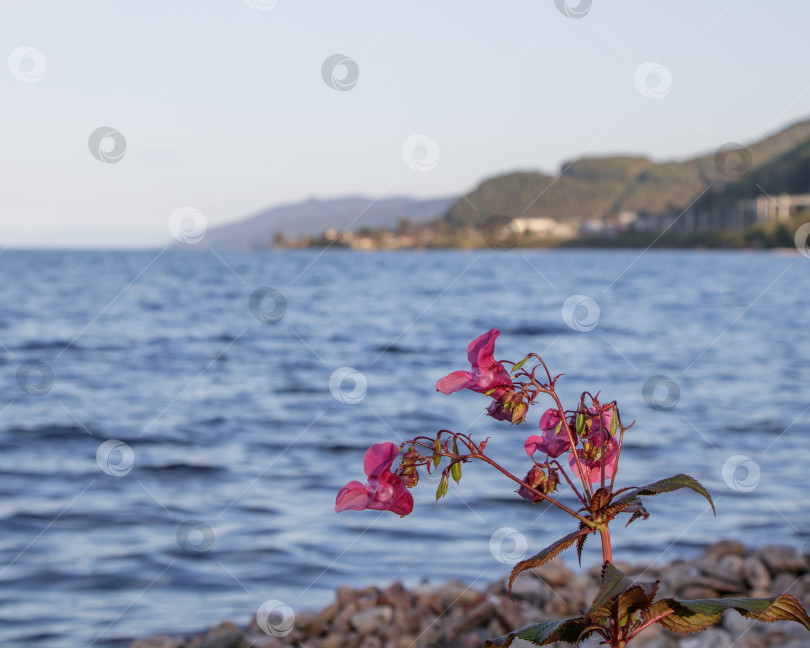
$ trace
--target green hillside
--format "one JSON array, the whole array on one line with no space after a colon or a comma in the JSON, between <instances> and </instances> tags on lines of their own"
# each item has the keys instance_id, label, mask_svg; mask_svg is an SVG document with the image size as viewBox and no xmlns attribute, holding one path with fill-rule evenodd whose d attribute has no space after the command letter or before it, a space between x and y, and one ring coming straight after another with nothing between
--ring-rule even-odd
<instances>
[{"instance_id":1,"label":"green hillside","mask_svg":"<svg viewBox=\"0 0 810 648\"><path fill-rule=\"evenodd\" d=\"M736 182L731 182L716 189L712 187L696 204L696 208L724 207L745 199L756 198L766 192L772 196L783 194L810 194L810 139L799 144L794 148L778 156L766 163L757 166Z\"/></svg>"},{"instance_id":2,"label":"green hillside","mask_svg":"<svg viewBox=\"0 0 810 648\"><path fill-rule=\"evenodd\" d=\"M562 166L560 174L555 177L536 172L516 172L488 179L453 205L444 217L447 226L454 228L478 227L490 215L501 214L514 218L543 217L579 223L591 219L609 219L624 211L655 214L681 211L706 191L699 204L708 205L760 195L759 185L770 193L810 193L810 119L791 126L774 135L747 146L749 156L741 161L745 169L751 170L740 179L734 179L734 173L720 173L714 152L682 162L654 163L645 158L624 156L580 159ZM730 156L728 160L734 166L739 160Z\"/></svg>"}]
</instances>

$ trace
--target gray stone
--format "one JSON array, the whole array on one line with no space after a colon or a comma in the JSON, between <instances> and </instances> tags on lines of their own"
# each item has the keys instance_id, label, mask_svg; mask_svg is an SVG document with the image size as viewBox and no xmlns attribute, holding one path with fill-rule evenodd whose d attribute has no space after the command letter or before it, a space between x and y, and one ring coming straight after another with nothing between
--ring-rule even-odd
<instances>
[{"instance_id":1,"label":"gray stone","mask_svg":"<svg viewBox=\"0 0 810 648\"><path fill-rule=\"evenodd\" d=\"M131 648L181 648L185 645L186 641L184 637L162 635L149 638L133 641Z\"/></svg>"},{"instance_id":2,"label":"gray stone","mask_svg":"<svg viewBox=\"0 0 810 648\"><path fill-rule=\"evenodd\" d=\"M484 596L481 592L462 582L453 580L446 583L439 587L435 592L442 598L442 603L446 606L465 606L470 605L478 601Z\"/></svg>"},{"instance_id":3,"label":"gray stone","mask_svg":"<svg viewBox=\"0 0 810 648\"><path fill-rule=\"evenodd\" d=\"M462 614L447 624L442 629L442 634L448 637L455 637L464 632L484 627L488 624L495 614L495 607L488 599L484 599L470 608L462 610Z\"/></svg>"},{"instance_id":4,"label":"gray stone","mask_svg":"<svg viewBox=\"0 0 810 648\"><path fill-rule=\"evenodd\" d=\"M498 598L495 607L496 613L506 627L510 629L524 626L524 616L521 605L517 602L512 600L504 596Z\"/></svg>"},{"instance_id":5,"label":"gray stone","mask_svg":"<svg viewBox=\"0 0 810 648\"><path fill-rule=\"evenodd\" d=\"M279 638L274 637L264 634L247 634L242 636L239 646L239 648L283 648L283 644Z\"/></svg>"},{"instance_id":6,"label":"gray stone","mask_svg":"<svg viewBox=\"0 0 810 648\"><path fill-rule=\"evenodd\" d=\"M801 553L794 548L785 546L765 546L757 553L763 560L773 575L775 572L788 572L796 574L803 573L808 570L808 565Z\"/></svg>"},{"instance_id":7,"label":"gray stone","mask_svg":"<svg viewBox=\"0 0 810 648\"><path fill-rule=\"evenodd\" d=\"M307 637L317 637L326 634L327 626L323 619L318 614L313 612L303 611L295 615L294 627L296 631Z\"/></svg>"},{"instance_id":8,"label":"gray stone","mask_svg":"<svg viewBox=\"0 0 810 648\"><path fill-rule=\"evenodd\" d=\"M771 576L764 562L757 555L749 555L743 561L743 575L746 582L751 589L766 590L770 587L771 581Z\"/></svg>"},{"instance_id":9,"label":"gray stone","mask_svg":"<svg viewBox=\"0 0 810 648\"><path fill-rule=\"evenodd\" d=\"M393 619L393 607L385 605L368 608L357 612L351 616L350 621L351 626L361 635L368 635L382 632L385 629L390 625Z\"/></svg>"},{"instance_id":10,"label":"gray stone","mask_svg":"<svg viewBox=\"0 0 810 648\"><path fill-rule=\"evenodd\" d=\"M705 555L715 558L719 558L729 554L742 557L747 553L744 545L738 541L734 540L722 540L707 547L705 551Z\"/></svg>"},{"instance_id":11,"label":"gray stone","mask_svg":"<svg viewBox=\"0 0 810 648\"><path fill-rule=\"evenodd\" d=\"M355 648L359 645L360 641L357 636L352 634L334 633L326 637L318 644L319 648Z\"/></svg>"},{"instance_id":12,"label":"gray stone","mask_svg":"<svg viewBox=\"0 0 810 648\"><path fill-rule=\"evenodd\" d=\"M361 641L359 648L383 648L382 640L378 637L374 636L367 636Z\"/></svg>"},{"instance_id":13,"label":"gray stone","mask_svg":"<svg viewBox=\"0 0 810 648\"><path fill-rule=\"evenodd\" d=\"M512 597L516 600L525 600L541 608L554 595L548 584L538 578L531 571L518 576L514 582L512 588Z\"/></svg>"},{"instance_id":14,"label":"gray stone","mask_svg":"<svg viewBox=\"0 0 810 648\"><path fill-rule=\"evenodd\" d=\"M557 557L545 564L535 568L532 571L552 587L563 587L569 582L573 575L573 572L567 568L561 558Z\"/></svg>"},{"instance_id":15,"label":"gray stone","mask_svg":"<svg viewBox=\"0 0 810 648\"><path fill-rule=\"evenodd\" d=\"M777 596L780 594L790 594L797 596L801 596L801 579L791 573L781 572L774 575L773 582L770 591L770 596Z\"/></svg>"},{"instance_id":16,"label":"gray stone","mask_svg":"<svg viewBox=\"0 0 810 648\"><path fill-rule=\"evenodd\" d=\"M348 632L350 629L350 620L354 614L358 612L358 607L356 603L352 602L341 608L332 620L330 630L333 632Z\"/></svg>"},{"instance_id":17,"label":"gray stone","mask_svg":"<svg viewBox=\"0 0 810 648\"><path fill-rule=\"evenodd\" d=\"M388 587L381 593L379 601L380 605L390 605L396 609L405 609L411 606L411 595L400 582L396 582Z\"/></svg>"},{"instance_id":18,"label":"gray stone","mask_svg":"<svg viewBox=\"0 0 810 648\"><path fill-rule=\"evenodd\" d=\"M654 624L647 627L633 639L632 645L646 648L651 645L654 645L660 641L660 637L665 633L663 629L659 624Z\"/></svg>"},{"instance_id":19,"label":"gray stone","mask_svg":"<svg viewBox=\"0 0 810 648\"><path fill-rule=\"evenodd\" d=\"M684 599L691 599L714 598L718 597L718 592L713 589L698 585L687 585L678 590L678 597Z\"/></svg>"},{"instance_id":20,"label":"gray stone","mask_svg":"<svg viewBox=\"0 0 810 648\"><path fill-rule=\"evenodd\" d=\"M680 648L729 648L733 643L731 636L726 632L715 627L712 627L693 637L680 641Z\"/></svg>"},{"instance_id":21,"label":"gray stone","mask_svg":"<svg viewBox=\"0 0 810 648\"><path fill-rule=\"evenodd\" d=\"M666 591L674 593L684 587L691 585L698 580L701 575L699 568L694 564L684 563L681 561L676 561L664 569L661 574L662 588Z\"/></svg>"},{"instance_id":22,"label":"gray stone","mask_svg":"<svg viewBox=\"0 0 810 648\"><path fill-rule=\"evenodd\" d=\"M339 605L344 605L356 602L356 594L354 589L346 586L339 586L336 591L336 600Z\"/></svg>"},{"instance_id":23,"label":"gray stone","mask_svg":"<svg viewBox=\"0 0 810 648\"><path fill-rule=\"evenodd\" d=\"M745 618L740 614L735 611L728 611L723 614L721 625L727 631L735 638L744 635L748 635L751 631L752 627L759 623L754 620Z\"/></svg>"},{"instance_id":24,"label":"gray stone","mask_svg":"<svg viewBox=\"0 0 810 648\"><path fill-rule=\"evenodd\" d=\"M232 632L219 632L209 636L200 644L200 648L237 648L243 637L242 632L237 630Z\"/></svg>"}]
</instances>

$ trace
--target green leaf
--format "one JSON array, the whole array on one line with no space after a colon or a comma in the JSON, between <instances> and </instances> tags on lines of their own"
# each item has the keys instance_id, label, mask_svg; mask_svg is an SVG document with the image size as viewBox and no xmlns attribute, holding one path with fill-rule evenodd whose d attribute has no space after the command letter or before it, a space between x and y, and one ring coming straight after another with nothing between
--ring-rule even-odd
<instances>
[{"instance_id":1,"label":"green leaf","mask_svg":"<svg viewBox=\"0 0 810 648\"><path fill-rule=\"evenodd\" d=\"M442 497L448 492L448 479L447 474L443 473L439 484L437 488L436 495L436 499L437 501Z\"/></svg>"},{"instance_id":2,"label":"green leaf","mask_svg":"<svg viewBox=\"0 0 810 648\"><path fill-rule=\"evenodd\" d=\"M524 365L528 360L530 356L526 356L525 358L513 366L511 372L513 375L517 373Z\"/></svg>"},{"instance_id":3,"label":"green leaf","mask_svg":"<svg viewBox=\"0 0 810 648\"><path fill-rule=\"evenodd\" d=\"M658 481L648 485L631 489L620 498L614 501L614 504L632 503L632 500L640 496L653 496L661 493L670 492L685 488L690 489L700 494L706 498L710 504L716 516L716 512L712 498L706 489L696 479L684 474L680 474L675 476Z\"/></svg>"},{"instance_id":4,"label":"green leaf","mask_svg":"<svg viewBox=\"0 0 810 648\"><path fill-rule=\"evenodd\" d=\"M617 411L615 407L614 408L612 414L611 422L610 427L610 434L615 437L618 425L618 420Z\"/></svg>"},{"instance_id":5,"label":"green leaf","mask_svg":"<svg viewBox=\"0 0 810 648\"><path fill-rule=\"evenodd\" d=\"M720 621L725 610L734 609L745 617L768 623L779 621L791 621L799 623L810 630L810 618L801 603L794 597L788 594L783 594L773 598L698 599L691 600L661 599L648 609L650 618L666 615L655 622L675 633L687 634L700 631Z\"/></svg>"},{"instance_id":6,"label":"green leaf","mask_svg":"<svg viewBox=\"0 0 810 648\"><path fill-rule=\"evenodd\" d=\"M576 541L576 546L578 562L581 567L581 560L582 550L585 542L589 534L585 534L578 537Z\"/></svg>"},{"instance_id":7,"label":"green leaf","mask_svg":"<svg viewBox=\"0 0 810 648\"><path fill-rule=\"evenodd\" d=\"M586 434L586 419L580 407L576 415L575 422L575 429L577 436L582 437Z\"/></svg>"},{"instance_id":8,"label":"green leaf","mask_svg":"<svg viewBox=\"0 0 810 648\"><path fill-rule=\"evenodd\" d=\"M578 617L559 621L548 621L531 625L497 638L485 641L483 648L509 647L516 638L522 639L540 646L559 641L575 644L591 635L595 629L587 624L585 618Z\"/></svg>"},{"instance_id":9,"label":"green leaf","mask_svg":"<svg viewBox=\"0 0 810 648\"><path fill-rule=\"evenodd\" d=\"M537 554L525 560L518 562L511 572L508 583L508 588L510 592L513 583L515 579L521 572L541 565L547 562L572 545L581 536L592 532L592 529L586 528L586 530L580 529L565 536Z\"/></svg>"},{"instance_id":10,"label":"green leaf","mask_svg":"<svg viewBox=\"0 0 810 648\"><path fill-rule=\"evenodd\" d=\"M434 467L437 467L441 461L441 448L440 437L438 434L434 444L434 454L432 459Z\"/></svg>"},{"instance_id":11,"label":"green leaf","mask_svg":"<svg viewBox=\"0 0 810 648\"><path fill-rule=\"evenodd\" d=\"M450 471L452 476L456 483L459 483L461 478L462 472L461 462L452 463ZM458 456L459 452L457 444L457 441L454 437L453 442L452 450L454 455Z\"/></svg>"},{"instance_id":12,"label":"green leaf","mask_svg":"<svg viewBox=\"0 0 810 648\"><path fill-rule=\"evenodd\" d=\"M585 616L592 621L610 616L610 608L615 597L627 591L635 585L628 578L610 562L605 562L602 569L600 588L591 606Z\"/></svg>"},{"instance_id":13,"label":"green leaf","mask_svg":"<svg viewBox=\"0 0 810 648\"><path fill-rule=\"evenodd\" d=\"M646 610L652 604L658 589L659 584L657 580L656 582L638 583L626 591L621 593L616 597L615 604L616 618L623 620L640 610Z\"/></svg>"},{"instance_id":14,"label":"green leaf","mask_svg":"<svg viewBox=\"0 0 810 648\"><path fill-rule=\"evenodd\" d=\"M629 509L631 516L626 525L626 527L633 522L638 519L643 519L645 520L649 518L649 513L644 506L639 503L633 508Z\"/></svg>"}]
</instances>

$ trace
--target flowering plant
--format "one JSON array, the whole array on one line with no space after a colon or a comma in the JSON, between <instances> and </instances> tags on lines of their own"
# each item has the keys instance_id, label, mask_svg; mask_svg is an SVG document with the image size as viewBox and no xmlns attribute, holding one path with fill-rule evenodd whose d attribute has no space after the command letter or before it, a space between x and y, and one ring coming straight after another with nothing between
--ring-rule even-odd
<instances>
[{"instance_id":1,"label":"flowering plant","mask_svg":"<svg viewBox=\"0 0 810 648\"><path fill-rule=\"evenodd\" d=\"M544 395L553 401L538 421L541 433L526 437L523 447L532 462L523 478L512 474L487 454L488 439L476 443L470 435L441 429L434 437L419 436L398 446L393 443L374 444L366 453L364 463L368 483L350 482L337 494L335 511L372 509L389 510L404 516L412 512L413 500L408 490L418 484L420 471L433 472L446 459L436 493L437 500L447 494L451 480L460 482L463 464L476 459L490 465L517 485L517 495L535 504L546 503L569 513L578 523L577 528L530 558L517 562L509 578L509 590L521 572L540 566L575 544L579 559L588 536L599 533L603 562L600 588L589 608L578 617L534 624L485 642L485 646L510 646L516 637L540 645L561 641L576 644L592 635L600 636L604 645L621 648L648 626L656 623L675 633L694 633L719 622L725 610L734 609L744 616L766 622L781 620L795 621L810 629L810 619L798 599L785 593L772 598L747 598L684 600L657 597L658 583L632 583L613 563L609 524L619 516L627 516L627 524L649 517L643 498L687 488L703 496L715 510L711 496L699 482L684 473L642 486L614 487L625 433L632 425L623 424L616 401L605 402L585 391L573 408L564 408L555 388L560 375L552 376L541 356L531 353L517 363L494 359L494 343L500 332L494 328L471 342L468 348L470 371L456 371L439 380L435 388L446 395L466 388L492 398L487 410L490 417L516 425L525 422L530 408ZM582 505L575 511L553 496L563 480ZM392 472L393 462L404 449L398 468ZM558 461L567 452L567 461Z\"/></svg>"}]
</instances>

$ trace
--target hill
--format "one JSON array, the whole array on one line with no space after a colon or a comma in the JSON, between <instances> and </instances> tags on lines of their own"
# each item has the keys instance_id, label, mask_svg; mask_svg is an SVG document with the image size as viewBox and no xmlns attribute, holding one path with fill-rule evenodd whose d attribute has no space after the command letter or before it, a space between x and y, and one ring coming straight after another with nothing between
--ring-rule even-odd
<instances>
[{"instance_id":1,"label":"hill","mask_svg":"<svg viewBox=\"0 0 810 648\"><path fill-rule=\"evenodd\" d=\"M260 249L271 245L277 233L287 238L317 235L330 228L355 231L360 228L395 228L401 219L407 219L414 223L422 223L441 217L454 202L452 198L420 199L397 197L377 199L354 196L334 199L311 199L306 201L269 208L241 221L209 229L202 240L196 247L224 249Z\"/></svg>"},{"instance_id":2,"label":"hill","mask_svg":"<svg viewBox=\"0 0 810 648\"><path fill-rule=\"evenodd\" d=\"M702 207L762 194L758 184L770 193L807 193L810 189L810 119L795 124L769 137L748 145L737 158L734 153L724 159L714 152L683 161L656 163L644 157L622 156L578 159L563 165L557 177L537 172L516 172L488 179L452 206L444 217L445 224L452 228L479 227L490 215L501 214L515 218L547 218L578 223L593 219L608 220L625 211L650 214L672 213L683 210L699 197Z\"/></svg>"}]
</instances>

